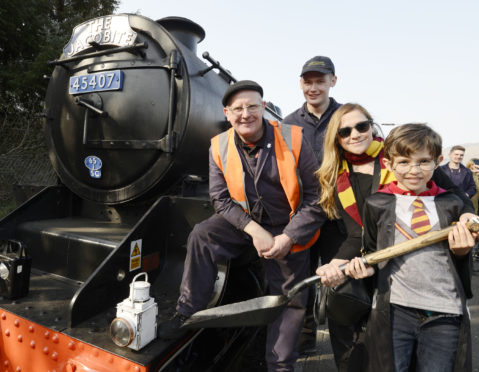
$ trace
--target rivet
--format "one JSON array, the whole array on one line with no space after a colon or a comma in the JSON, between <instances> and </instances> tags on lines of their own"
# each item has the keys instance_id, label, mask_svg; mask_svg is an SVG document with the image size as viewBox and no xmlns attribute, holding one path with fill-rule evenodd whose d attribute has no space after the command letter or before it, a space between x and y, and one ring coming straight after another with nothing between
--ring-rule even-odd
<instances>
[{"instance_id":1,"label":"rivet","mask_svg":"<svg viewBox=\"0 0 479 372\"><path fill-rule=\"evenodd\" d=\"M53 352L51 356L51 358L55 361L59 360L58 359L58 354L57 352Z\"/></svg>"},{"instance_id":2,"label":"rivet","mask_svg":"<svg viewBox=\"0 0 479 372\"><path fill-rule=\"evenodd\" d=\"M48 354L49 352L49 351L48 347L44 347L43 350L43 352L44 354Z\"/></svg>"},{"instance_id":3,"label":"rivet","mask_svg":"<svg viewBox=\"0 0 479 372\"><path fill-rule=\"evenodd\" d=\"M59 341L59 337L56 333L52 338L52 339L54 343L58 343Z\"/></svg>"},{"instance_id":4,"label":"rivet","mask_svg":"<svg viewBox=\"0 0 479 372\"><path fill-rule=\"evenodd\" d=\"M6 318L6 314L4 313L2 313L1 318L3 320L7 319Z\"/></svg>"},{"instance_id":5,"label":"rivet","mask_svg":"<svg viewBox=\"0 0 479 372\"><path fill-rule=\"evenodd\" d=\"M75 348L75 343L73 342L69 342L68 347L70 350L74 350Z\"/></svg>"},{"instance_id":6,"label":"rivet","mask_svg":"<svg viewBox=\"0 0 479 372\"><path fill-rule=\"evenodd\" d=\"M21 334L17 336L18 342L22 342L23 340L23 338Z\"/></svg>"},{"instance_id":7,"label":"rivet","mask_svg":"<svg viewBox=\"0 0 479 372\"><path fill-rule=\"evenodd\" d=\"M7 337L10 336L10 332L7 328L5 331L5 334Z\"/></svg>"},{"instance_id":8,"label":"rivet","mask_svg":"<svg viewBox=\"0 0 479 372\"><path fill-rule=\"evenodd\" d=\"M22 367L18 366L17 365L16 372L21 372L21 368Z\"/></svg>"},{"instance_id":9,"label":"rivet","mask_svg":"<svg viewBox=\"0 0 479 372\"><path fill-rule=\"evenodd\" d=\"M35 348L35 344L36 346L35 341L32 340L30 343L30 346L31 348Z\"/></svg>"},{"instance_id":10,"label":"rivet","mask_svg":"<svg viewBox=\"0 0 479 372\"><path fill-rule=\"evenodd\" d=\"M44 334L44 336L47 340L49 338L50 334L47 330Z\"/></svg>"},{"instance_id":11,"label":"rivet","mask_svg":"<svg viewBox=\"0 0 479 372\"><path fill-rule=\"evenodd\" d=\"M17 328L18 326L19 328L20 322L17 318L14 322L14 324Z\"/></svg>"},{"instance_id":12,"label":"rivet","mask_svg":"<svg viewBox=\"0 0 479 372\"><path fill-rule=\"evenodd\" d=\"M29 329L29 332L33 333L34 331L34 326L32 325L30 325L28 329Z\"/></svg>"},{"instance_id":13,"label":"rivet","mask_svg":"<svg viewBox=\"0 0 479 372\"><path fill-rule=\"evenodd\" d=\"M112 364L114 361L114 360L113 356L110 356L108 360L108 362Z\"/></svg>"},{"instance_id":14,"label":"rivet","mask_svg":"<svg viewBox=\"0 0 479 372\"><path fill-rule=\"evenodd\" d=\"M141 369L137 366L135 366L134 370L136 371L134 372L139 372L140 370Z\"/></svg>"},{"instance_id":15,"label":"rivet","mask_svg":"<svg viewBox=\"0 0 479 372\"><path fill-rule=\"evenodd\" d=\"M9 361L7 360L4 361L4 366L7 367L9 366Z\"/></svg>"}]
</instances>

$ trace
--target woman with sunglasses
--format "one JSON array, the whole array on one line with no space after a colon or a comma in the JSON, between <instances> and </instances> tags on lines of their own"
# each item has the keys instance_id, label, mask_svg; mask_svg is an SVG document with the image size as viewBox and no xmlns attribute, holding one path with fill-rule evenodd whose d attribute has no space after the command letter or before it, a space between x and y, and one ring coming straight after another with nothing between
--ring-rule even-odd
<instances>
[{"instance_id":1,"label":"woman with sunglasses","mask_svg":"<svg viewBox=\"0 0 479 372\"><path fill-rule=\"evenodd\" d=\"M329 263L324 264L317 269L316 273L322 277L322 284L329 287L337 286L345 282L345 276L338 267L353 258L361 255L362 239L362 226L361 217L364 200L383 186L395 179L393 173L388 171L382 162L383 154L383 138L379 137L379 127L373 123L372 117L366 109L359 104L347 103L338 108L330 120L325 137L323 163L316 173L321 185L320 204L330 219L342 218L347 231L347 237L339 247L330 246L334 257ZM338 324L331 314L328 318L330 338L338 371L365 371L366 351L363 342L367 316L349 325ZM436 184L459 195L473 214L472 203L449 179L445 173L436 169L433 179Z\"/></svg>"}]
</instances>

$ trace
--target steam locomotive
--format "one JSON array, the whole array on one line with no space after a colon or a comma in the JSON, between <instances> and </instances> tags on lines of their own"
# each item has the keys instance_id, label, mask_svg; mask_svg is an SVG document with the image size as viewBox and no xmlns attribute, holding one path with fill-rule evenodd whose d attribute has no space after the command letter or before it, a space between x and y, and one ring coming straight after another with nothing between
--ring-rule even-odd
<instances>
[{"instance_id":1,"label":"steam locomotive","mask_svg":"<svg viewBox=\"0 0 479 372\"><path fill-rule=\"evenodd\" d=\"M0 221L0 365L7 371L235 371L236 358L258 331L250 328L212 329L180 332L175 340L156 339L135 349L113 342L110 327L119 303L131 296L132 282L141 272L146 274L151 285L149 296L157 305L156 324L169 318L174 311L183 269L186 241L193 226L213 213L207 193L208 151L210 138L227 128L220 99L234 77L206 52L201 60L197 55L197 44L206 36L201 26L185 18L169 17L155 21L139 15L120 14L96 18L76 26L60 58L49 63L55 67L49 81L45 103L44 124L50 159L60 181L57 185L45 188ZM259 267L251 264L251 256L220 265L211 306L262 295L264 290ZM267 115L280 119L280 112L271 104ZM126 338L137 337L127 323Z\"/></svg>"}]
</instances>

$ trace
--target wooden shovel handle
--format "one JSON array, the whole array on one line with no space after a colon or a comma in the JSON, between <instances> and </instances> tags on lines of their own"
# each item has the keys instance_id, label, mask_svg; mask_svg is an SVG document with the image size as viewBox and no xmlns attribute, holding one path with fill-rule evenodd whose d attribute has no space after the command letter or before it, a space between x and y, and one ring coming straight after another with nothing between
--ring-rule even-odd
<instances>
[{"instance_id":1,"label":"wooden shovel handle","mask_svg":"<svg viewBox=\"0 0 479 372\"><path fill-rule=\"evenodd\" d=\"M447 239L449 232L453 230L454 226L449 226L449 227L436 231L432 231L418 237L383 249L366 255L363 257L363 261L369 265L373 265L390 259L419 249ZM479 220L472 219L466 223L468 229L472 232L479 232Z\"/></svg>"}]
</instances>

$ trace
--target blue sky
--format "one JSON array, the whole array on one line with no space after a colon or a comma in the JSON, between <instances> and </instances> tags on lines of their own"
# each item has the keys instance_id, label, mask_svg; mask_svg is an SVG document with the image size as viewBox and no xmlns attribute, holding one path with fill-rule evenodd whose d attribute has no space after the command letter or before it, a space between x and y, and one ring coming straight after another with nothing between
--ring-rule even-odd
<instances>
[{"instance_id":1,"label":"blue sky","mask_svg":"<svg viewBox=\"0 0 479 372\"><path fill-rule=\"evenodd\" d=\"M444 146L479 142L477 91L479 84L479 0L436 1L424 0L383 1L361 0L312 1L301 0L291 1L275 0L255 1L177 0L173 1L149 0L122 0L118 12L137 13L155 20L169 16L181 16L193 20L205 29L206 37L198 46L198 56L206 50L237 78L255 80L263 86L266 100L273 102L282 109L284 116L303 104L304 99L299 88L299 73L304 62L314 55L328 55L335 63L338 81L330 94L340 102L356 102L366 106L378 123L426 122L443 136Z\"/></svg>"}]
</instances>

